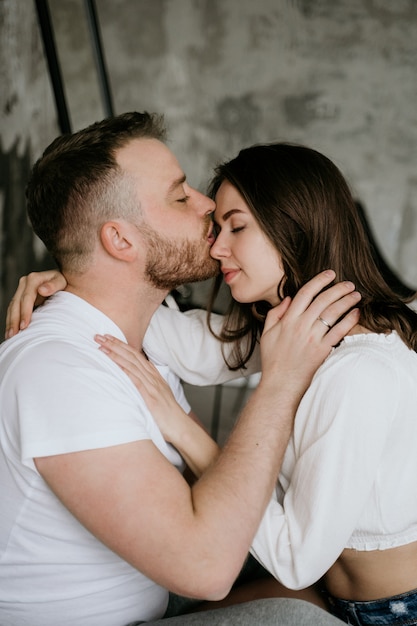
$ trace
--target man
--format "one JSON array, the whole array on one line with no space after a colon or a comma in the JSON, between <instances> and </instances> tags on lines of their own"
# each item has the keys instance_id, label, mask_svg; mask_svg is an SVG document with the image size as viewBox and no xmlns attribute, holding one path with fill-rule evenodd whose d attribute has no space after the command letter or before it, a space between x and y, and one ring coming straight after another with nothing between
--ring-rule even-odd
<instances>
[{"instance_id":1,"label":"man","mask_svg":"<svg viewBox=\"0 0 417 626\"><path fill-rule=\"evenodd\" d=\"M327 272L315 278L294 299L269 315L262 341L263 377L258 389L254 392L223 452L202 478L190 487L182 475L183 460L163 439L144 402L126 375L98 350L93 335L110 333L140 349L151 317L169 291L179 284L205 279L218 270L210 255L212 201L189 186L176 158L165 145L161 119L147 114L132 113L105 120L77 133L54 140L34 167L27 191L28 213L34 230L50 251L67 281L67 287L36 312L29 328L6 342L1 349L0 499L0 623L4 626L70 626L122 626L137 621L156 621L164 615L169 590L189 597L218 600L226 596L241 569L273 489L292 426L295 409L316 368L357 320L353 312L329 331L316 321L320 314L332 322L353 305L347 285L338 285L312 300L334 276ZM283 626L338 623L325 612L301 601L261 600L253 603L169 619L175 624L279 624ZM166 368L160 368L183 407L189 409L178 382Z\"/></svg>"}]
</instances>

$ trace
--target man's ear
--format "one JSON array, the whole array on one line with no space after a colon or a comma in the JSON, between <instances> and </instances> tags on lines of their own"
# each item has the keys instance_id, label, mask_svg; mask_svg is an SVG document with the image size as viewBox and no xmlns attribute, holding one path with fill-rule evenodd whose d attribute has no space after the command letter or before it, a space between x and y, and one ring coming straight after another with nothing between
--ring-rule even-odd
<instances>
[{"instance_id":1,"label":"man's ear","mask_svg":"<svg viewBox=\"0 0 417 626\"><path fill-rule=\"evenodd\" d=\"M107 253L115 258L129 262L135 259L137 254L137 250L134 244L134 240L131 236L133 226L123 222L115 221L111 221L106 223L101 227L100 236L101 242Z\"/></svg>"}]
</instances>

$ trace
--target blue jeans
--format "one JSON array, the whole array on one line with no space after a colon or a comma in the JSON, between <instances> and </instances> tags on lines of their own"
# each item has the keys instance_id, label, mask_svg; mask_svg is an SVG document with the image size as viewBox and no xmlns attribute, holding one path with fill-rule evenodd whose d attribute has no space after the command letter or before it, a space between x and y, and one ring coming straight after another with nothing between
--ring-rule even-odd
<instances>
[{"instance_id":1,"label":"blue jeans","mask_svg":"<svg viewBox=\"0 0 417 626\"><path fill-rule=\"evenodd\" d=\"M326 594L332 614L345 622L354 626L372 626L376 625L395 626L417 626L417 589L409 592L395 596L373 601L359 602L338 599Z\"/></svg>"}]
</instances>

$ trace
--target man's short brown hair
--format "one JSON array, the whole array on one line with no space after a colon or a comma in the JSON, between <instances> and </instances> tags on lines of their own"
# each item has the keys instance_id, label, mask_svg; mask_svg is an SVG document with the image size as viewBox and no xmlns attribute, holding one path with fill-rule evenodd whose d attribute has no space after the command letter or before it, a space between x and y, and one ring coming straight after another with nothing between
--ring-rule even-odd
<instances>
[{"instance_id":1,"label":"man's short brown hair","mask_svg":"<svg viewBox=\"0 0 417 626\"><path fill-rule=\"evenodd\" d=\"M96 235L107 220L121 218L130 219L139 209L139 199L135 196L132 183L128 176L122 172L116 161L115 152L134 139L151 138L163 141L167 138L162 116L156 114L129 112L97 122L80 131L60 136L49 145L34 166L26 190L28 215L34 231L43 242L61 270L83 271L96 245Z\"/></svg>"}]
</instances>

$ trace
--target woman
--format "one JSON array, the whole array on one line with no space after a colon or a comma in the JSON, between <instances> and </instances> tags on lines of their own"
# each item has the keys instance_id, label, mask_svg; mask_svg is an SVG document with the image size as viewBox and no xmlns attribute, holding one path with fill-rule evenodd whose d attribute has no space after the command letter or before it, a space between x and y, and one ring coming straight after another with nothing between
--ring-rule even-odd
<instances>
[{"instance_id":1,"label":"woman","mask_svg":"<svg viewBox=\"0 0 417 626\"><path fill-rule=\"evenodd\" d=\"M327 266L336 270L336 280L351 280L362 295L360 322L323 363L301 402L277 486L276 499L272 500L253 544L253 553L284 586L299 590L321 580L332 612L350 624L417 624L417 456L414 450L417 439L417 314L387 285L375 264L355 202L341 173L326 157L309 148L284 143L246 148L234 159L218 167L210 189L217 205L215 216L217 237L210 254L220 261L223 278L234 297L219 336L235 348L228 360L230 368L244 368L258 340L266 311L287 296L293 296L304 283ZM215 454L215 447L198 428L194 428L178 410L175 429L163 410L159 414L164 433L180 450L199 474ZM98 338L104 348L131 376L156 412L161 394L157 381L155 393L149 391L153 375L147 364L111 339Z\"/></svg>"},{"instance_id":2,"label":"woman","mask_svg":"<svg viewBox=\"0 0 417 626\"><path fill-rule=\"evenodd\" d=\"M325 361L299 405L294 429L273 497L253 544L252 554L287 588L298 590L320 582L332 612L349 624L417 624L417 458L413 445L417 438L417 315L390 289L377 269L354 201L342 174L326 157L308 148L286 144L251 146L217 169L211 187L217 206L215 213L217 236L211 254L220 261L222 274L234 298L219 334L226 348L230 368L244 368L258 340L266 311L287 296L293 296L306 281L328 266L336 270L336 280L351 280L362 294L360 322ZM97 337L102 348L132 377L158 420L165 437L176 446L199 476L217 454L216 444L176 406L147 361L131 349L111 338ZM329 320L319 319L328 328Z\"/></svg>"}]
</instances>

